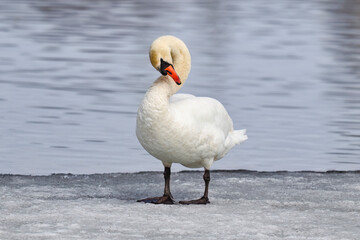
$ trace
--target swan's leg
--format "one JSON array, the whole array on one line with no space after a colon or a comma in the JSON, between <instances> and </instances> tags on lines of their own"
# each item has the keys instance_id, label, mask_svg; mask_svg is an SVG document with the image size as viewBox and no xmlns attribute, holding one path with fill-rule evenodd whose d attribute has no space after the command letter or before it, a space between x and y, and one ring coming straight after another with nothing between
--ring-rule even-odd
<instances>
[{"instance_id":1,"label":"swan's leg","mask_svg":"<svg viewBox=\"0 0 360 240\"><path fill-rule=\"evenodd\" d=\"M170 191L170 179L171 171L170 167L165 167L164 172L165 185L164 190L164 195L161 197L154 197L137 200L137 202L141 202L159 204L173 204L174 202L172 195Z\"/></svg>"},{"instance_id":2,"label":"swan's leg","mask_svg":"<svg viewBox=\"0 0 360 240\"><path fill-rule=\"evenodd\" d=\"M178 203L183 204L205 204L210 203L208 196L208 190L210 179L210 171L206 169L205 170L205 174L204 172L203 178L205 182L205 188L204 195L199 199L187 201L181 201Z\"/></svg>"}]
</instances>

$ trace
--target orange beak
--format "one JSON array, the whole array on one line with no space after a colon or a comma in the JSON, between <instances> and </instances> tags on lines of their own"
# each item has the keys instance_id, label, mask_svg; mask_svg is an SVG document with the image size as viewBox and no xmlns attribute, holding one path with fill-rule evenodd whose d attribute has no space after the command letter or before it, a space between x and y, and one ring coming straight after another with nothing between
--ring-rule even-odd
<instances>
[{"instance_id":1,"label":"orange beak","mask_svg":"<svg viewBox=\"0 0 360 240\"><path fill-rule=\"evenodd\" d=\"M172 65L170 65L166 68L165 69L165 70L168 74L169 76L173 78L173 79L177 85L181 85L181 81L178 75L175 71Z\"/></svg>"}]
</instances>

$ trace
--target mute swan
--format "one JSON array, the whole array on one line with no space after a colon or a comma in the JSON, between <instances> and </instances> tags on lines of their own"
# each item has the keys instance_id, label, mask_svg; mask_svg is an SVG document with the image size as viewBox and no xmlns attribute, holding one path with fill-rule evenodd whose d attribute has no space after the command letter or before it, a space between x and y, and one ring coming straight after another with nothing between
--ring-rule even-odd
<instances>
[{"instance_id":1,"label":"mute swan","mask_svg":"<svg viewBox=\"0 0 360 240\"><path fill-rule=\"evenodd\" d=\"M203 178L205 182L205 193L200 199L188 201L180 201L181 204L204 204L209 203L208 194L208 188L210 180L210 168L214 161L221 159L231 148L247 139L246 130L233 130L233 123L223 105L215 99L204 97L197 97L187 94L174 94L180 89L187 79L191 66L191 56L185 44L179 39L173 36L161 36L154 41L150 48L149 55L152 66L162 74L147 91L138 110L136 130L137 138L146 151L156 158L162 161L164 168L165 187L163 196L138 200L140 202L163 204L170 204L174 203L170 188L170 170L172 163L179 163L190 168L196 168L203 167L205 171Z\"/></svg>"}]
</instances>

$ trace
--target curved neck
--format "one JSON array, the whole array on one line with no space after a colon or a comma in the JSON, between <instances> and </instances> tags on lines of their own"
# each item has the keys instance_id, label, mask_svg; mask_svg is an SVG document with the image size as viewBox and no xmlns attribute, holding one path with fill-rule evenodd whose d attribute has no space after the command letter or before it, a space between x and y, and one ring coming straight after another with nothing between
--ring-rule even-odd
<instances>
[{"instance_id":1,"label":"curved neck","mask_svg":"<svg viewBox=\"0 0 360 240\"><path fill-rule=\"evenodd\" d=\"M164 36L155 40L150 47L149 55L151 63L159 71L160 59L161 59L173 65L176 72L180 77L181 85L177 85L173 79L169 75L159 77L148 90L145 96L143 103L145 108L152 112L165 113L168 111L169 103L169 98L179 90L185 83L191 68L191 56L185 44L178 38L171 36Z\"/></svg>"},{"instance_id":2,"label":"curved neck","mask_svg":"<svg viewBox=\"0 0 360 240\"><path fill-rule=\"evenodd\" d=\"M175 87L178 85L172 83L174 82L172 78L168 76L160 76L151 86L148 90L147 93L148 94L149 92L153 94L156 94L157 97L155 98L161 98L161 99L165 98L168 99L179 90Z\"/></svg>"},{"instance_id":3,"label":"curved neck","mask_svg":"<svg viewBox=\"0 0 360 240\"><path fill-rule=\"evenodd\" d=\"M155 87L162 81L167 81L171 90L171 95L177 92L183 85L186 81L191 68L191 56L189 51L184 42L177 38L169 35L160 37L154 41L151 45L149 52L150 61L154 68L159 71L160 67L160 60L162 59L168 63L173 65L174 69L179 77L182 84L178 86L171 78L166 76L158 78L154 84Z\"/></svg>"},{"instance_id":4,"label":"curved neck","mask_svg":"<svg viewBox=\"0 0 360 240\"><path fill-rule=\"evenodd\" d=\"M178 86L178 90L181 88L186 81L191 68L191 57L189 52L187 48L186 47L184 48L173 46L170 45L170 52L174 67L181 80L182 84L179 86L175 85Z\"/></svg>"},{"instance_id":5,"label":"curved neck","mask_svg":"<svg viewBox=\"0 0 360 240\"><path fill-rule=\"evenodd\" d=\"M171 84L172 79L167 76L160 76L151 86L148 90L145 95L141 106L145 110L146 108L146 113L149 113L153 117L160 117L164 115L162 114L167 114L169 107L169 98L178 90L173 86L177 84Z\"/></svg>"},{"instance_id":6,"label":"curved neck","mask_svg":"<svg viewBox=\"0 0 360 240\"><path fill-rule=\"evenodd\" d=\"M174 46L169 45L170 49L170 53L175 70L179 76L182 83L181 85L177 85L174 81L170 76L160 76L153 84L148 91L155 91L168 99L174 94L181 89L181 88L185 83L188 77L190 71L191 65L191 60L190 55L187 49L182 50Z\"/></svg>"}]
</instances>

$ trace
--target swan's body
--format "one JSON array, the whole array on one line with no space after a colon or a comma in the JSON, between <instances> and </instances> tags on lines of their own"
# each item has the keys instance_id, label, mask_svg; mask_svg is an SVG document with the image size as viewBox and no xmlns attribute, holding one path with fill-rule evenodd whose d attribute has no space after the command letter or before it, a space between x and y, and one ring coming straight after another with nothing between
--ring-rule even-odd
<instances>
[{"instance_id":1,"label":"swan's body","mask_svg":"<svg viewBox=\"0 0 360 240\"><path fill-rule=\"evenodd\" d=\"M172 36L164 36L155 40L151 46L150 51L150 59L153 66L161 72L165 76L160 76L148 90L138 110L136 133L138 139L142 146L152 155L163 162L164 167L170 169L172 163L179 163L187 167L194 168L203 167L207 170L209 170L214 161L222 158L232 147L246 140L245 130L233 130L233 122L222 104L215 99L204 97L197 97L187 94L173 94L178 91L186 80L190 70L191 59L190 54L185 44L180 40Z\"/></svg>"},{"instance_id":2,"label":"swan's body","mask_svg":"<svg viewBox=\"0 0 360 240\"><path fill-rule=\"evenodd\" d=\"M163 112L152 109L149 104L146 96L139 109L138 115L137 136L143 147L152 155L163 162L166 167L174 163L179 163L190 168L196 168L203 167L209 170L214 160L220 159L234 146L242 141L247 140L243 130L236 136L233 130L233 123L222 104L215 99L203 97L197 97L185 94L176 94L170 98L166 98L168 105ZM153 102L154 106L159 106Z\"/></svg>"}]
</instances>

